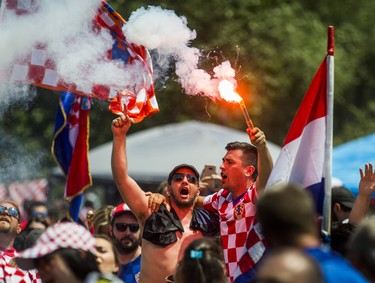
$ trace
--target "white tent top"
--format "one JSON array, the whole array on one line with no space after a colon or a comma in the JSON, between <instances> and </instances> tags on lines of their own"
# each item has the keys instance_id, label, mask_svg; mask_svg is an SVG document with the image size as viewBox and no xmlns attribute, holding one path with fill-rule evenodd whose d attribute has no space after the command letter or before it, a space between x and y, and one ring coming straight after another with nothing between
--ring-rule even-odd
<instances>
[{"instance_id":1,"label":"white tent top","mask_svg":"<svg viewBox=\"0 0 375 283\"><path fill-rule=\"evenodd\" d=\"M196 167L200 173L203 169L205 164L216 165L218 174L222 158L226 152L225 147L228 142L237 141L242 141L249 142L249 137L245 131L240 131L214 124L195 121L185 122L165 125L152 128L129 135L127 139L127 149L129 168L129 175L135 179L147 182L159 182L165 180L172 169L177 165L183 163L187 163ZM110 165L112 146L112 141L92 149L89 154L90 166L92 176L96 178L107 179L112 179L111 164ZM280 151L280 147L268 141L268 147L274 162L277 158Z\"/></svg>"}]
</instances>

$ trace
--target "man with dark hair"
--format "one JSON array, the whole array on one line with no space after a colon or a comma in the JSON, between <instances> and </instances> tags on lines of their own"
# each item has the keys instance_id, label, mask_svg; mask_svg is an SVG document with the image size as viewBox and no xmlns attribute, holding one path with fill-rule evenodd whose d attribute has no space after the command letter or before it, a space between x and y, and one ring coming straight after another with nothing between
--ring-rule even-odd
<instances>
[{"instance_id":1,"label":"man with dark hair","mask_svg":"<svg viewBox=\"0 0 375 283\"><path fill-rule=\"evenodd\" d=\"M349 221L349 217L355 201L355 197L353 193L348 189L344 187L334 187L332 190L332 201L331 199L332 207L332 213L331 211L332 217L332 225L335 226L339 224L340 223L348 223Z\"/></svg>"},{"instance_id":2,"label":"man with dark hair","mask_svg":"<svg viewBox=\"0 0 375 283\"><path fill-rule=\"evenodd\" d=\"M228 280L235 283L249 282L254 277L255 271L255 266L262 256L265 250L265 244L261 230L255 219L255 204L259 196L263 191L273 166L273 162L267 147L265 135L259 128L247 129L252 144L245 142L240 142L236 141L227 144L226 148L227 152L223 158L221 166L222 189L211 195L197 198L196 206L220 215L220 232L221 240L224 252L224 257ZM156 200L152 200L152 207Z\"/></svg>"},{"instance_id":3,"label":"man with dark hair","mask_svg":"<svg viewBox=\"0 0 375 283\"><path fill-rule=\"evenodd\" d=\"M354 267L355 267L371 282L375 282L375 219L371 218L364 220L358 225L357 229L352 236L349 241L347 251L347 257L350 261Z\"/></svg>"},{"instance_id":4,"label":"man with dark hair","mask_svg":"<svg viewBox=\"0 0 375 283\"><path fill-rule=\"evenodd\" d=\"M220 233L228 279L232 282L249 282L254 275L255 271L254 267L262 256L265 250L265 244L261 230L255 219L255 204L259 196L263 191L273 166L273 162L267 147L265 134L259 128L247 129L252 144L245 142L229 142L225 148L227 152L220 167L222 180L222 189L212 195L208 195L203 200L200 198L196 205L203 205L204 209L220 214Z\"/></svg>"},{"instance_id":5,"label":"man with dark hair","mask_svg":"<svg viewBox=\"0 0 375 283\"><path fill-rule=\"evenodd\" d=\"M138 282L140 273L141 258L140 235L140 227L136 218L128 206L124 202L114 208L112 213L109 232L113 242L119 254L120 268L118 275L124 282L130 283L134 283Z\"/></svg>"},{"instance_id":6,"label":"man with dark hair","mask_svg":"<svg viewBox=\"0 0 375 283\"><path fill-rule=\"evenodd\" d=\"M302 250L311 256L318 262L323 273L324 282L328 283L333 282L349 282L353 283L360 282L367 282L364 277L347 262L345 258L336 253L332 252L327 248L321 247L319 228L317 222L317 217L313 200L309 192L305 189L298 185L288 184L270 187L259 199L256 206L257 210L257 217L262 228L263 234L270 247L270 251L275 248L290 247L294 247Z\"/></svg>"},{"instance_id":7,"label":"man with dark hair","mask_svg":"<svg viewBox=\"0 0 375 283\"><path fill-rule=\"evenodd\" d=\"M258 269L255 282L266 282L289 283L322 283L324 282L322 273L318 264L314 259L300 250L295 248L282 248L280 249L276 249L266 254L262 260Z\"/></svg>"}]
</instances>

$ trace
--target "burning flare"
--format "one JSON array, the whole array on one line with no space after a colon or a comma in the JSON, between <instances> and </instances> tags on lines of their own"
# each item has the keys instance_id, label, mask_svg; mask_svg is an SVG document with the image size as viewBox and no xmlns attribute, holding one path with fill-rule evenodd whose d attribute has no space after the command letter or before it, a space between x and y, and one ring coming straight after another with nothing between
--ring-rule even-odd
<instances>
[{"instance_id":1,"label":"burning flare","mask_svg":"<svg viewBox=\"0 0 375 283\"><path fill-rule=\"evenodd\" d=\"M233 83L225 79L220 82L218 87L220 95L223 99L229 102L238 102L238 103L243 100L234 90L234 85Z\"/></svg>"},{"instance_id":2,"label":"burning flare","mask_svg":"<svg viewBox=\"0 0 375 283\"><path fill-rule=\"evenodd\" d=\"M223 99L229 102L235 102L239 103L240 106L246 121L247 126L251 129L255 128L254 127L253 123L250 117L243 100L241 96L237 93L235 92L234 88L234 84L227 80L223 80L219 83L218 87L220 95Z\"/></svg>"}]
</instances>

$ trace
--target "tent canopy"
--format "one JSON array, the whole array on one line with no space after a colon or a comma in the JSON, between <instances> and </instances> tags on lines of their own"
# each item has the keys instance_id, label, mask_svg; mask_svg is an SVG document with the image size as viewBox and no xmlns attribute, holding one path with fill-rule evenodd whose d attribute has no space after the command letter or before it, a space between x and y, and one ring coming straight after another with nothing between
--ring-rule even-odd
<instances>
[{"instance_id":1,"label":"tent canopy","mask_svg":"<svg viewBox=\"0 0 375 283\"><path fill-rule=\"evenodd\" d=\"M205 164L216 165L218 174L222 158L226 152L225 147L228 142L237 141L242 141L249 142L249 138L246 132L232 129L218 125L196 121L185 122L165 125L148 129L129 135L127 139L127 149L129 168L129 175L138 181L147 182L160 182L166 180L169 173L177 164L184 163L188 163L194 165L200 173L203 169ZM112 180L111 163L110 165L112 146L112 142L108 142L91 150L89 155L91 174L95 178ZM268 141L268 147L274 161L276 160L280 151L280 147Z\"/></svg>"},{"instance_id":2,"label":"tent canopy","mask_svg":"<svg viewBox=\"0 0 375 283\"><path fill-rule=\"evenodd\" d=\"M364 168L365 163L371 163L375 166L375 133L348 142L338 146L333 149L332 175L342 181L344 186L348 188L356 195L358 194L358 187L360 179L359 168L365 169Z\"/></svg>"}]
</instances>

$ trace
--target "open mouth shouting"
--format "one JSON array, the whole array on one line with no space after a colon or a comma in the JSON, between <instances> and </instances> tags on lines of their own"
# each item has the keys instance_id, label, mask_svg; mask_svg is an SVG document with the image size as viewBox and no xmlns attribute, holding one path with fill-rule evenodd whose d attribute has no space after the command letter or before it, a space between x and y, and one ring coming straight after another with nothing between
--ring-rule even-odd
<instances>
[{"instance_id":1,"label":"open mouth shouting","mask_svg":"<svg viewBox=\"0 0 375 283\"><path fill-rule=\"evenodd\" d=\"M221 172L221 175L220 173L222 180L223 181L227 179L227 175L225 173Z\"/></svg>"},{"instance_id":2,"label":"open mouth shouting","mask_svg":"<svg viewBox=\"0 0 375 283\"><path fill-rule=\"evenodd\" d=\"M189 195L189 189L185 187L182 187L180 190L180 196L183 198L187 198Z\"/></svg>"}]
</instances>

